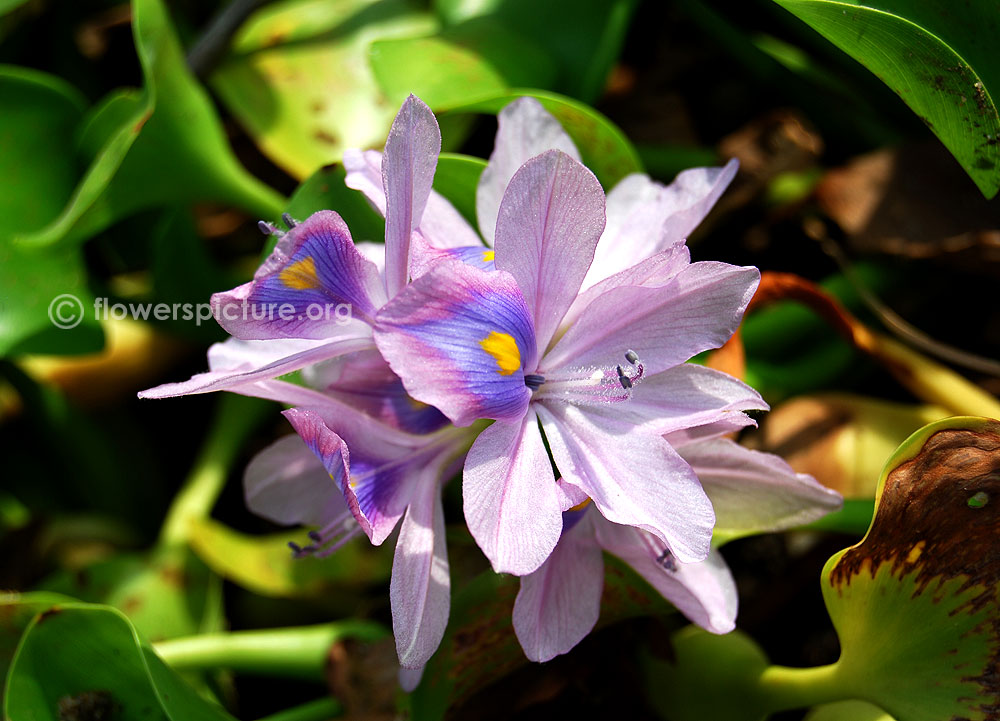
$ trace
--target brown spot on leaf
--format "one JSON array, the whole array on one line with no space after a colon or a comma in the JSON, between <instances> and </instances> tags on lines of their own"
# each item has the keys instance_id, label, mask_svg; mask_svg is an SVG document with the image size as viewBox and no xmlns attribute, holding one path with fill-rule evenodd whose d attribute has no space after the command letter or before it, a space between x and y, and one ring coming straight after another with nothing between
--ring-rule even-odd
<instances>
[{"instance_id":1,"label":"brown spot on leaf","mask_svg":"<svg viewBox=\"0 0 1000 721\"><path fill-rule=\"evenodd\" d=\"M119 705L109 691L103 690L81 692L80 694L63 696L58 701L57 708L59 721L108 721L115 715Z\"/></svg>"},{"instance_id":2,"label":"brown spot on leaf","mask_svg":"<svg viewBox=\"0 0 1000 721\"><path fill-rule=\"evenodd\" d=\"M333 135L324 129L320 128L315 130L313 136L318 141L331 145L335 145L339 142L336 136Z\"/></svg>"},{"instance_id":3,"label":"brown spot on leaf","mask_svg":"<svg viewBox=\"0 0 1000 721\"><path fill-rule=\"evenodd\" d=\"M44 611L39 615L37 623L40 624L44 622L50 618L62 612L61 606L54 606Z\"/></svg>"}]
</instances>

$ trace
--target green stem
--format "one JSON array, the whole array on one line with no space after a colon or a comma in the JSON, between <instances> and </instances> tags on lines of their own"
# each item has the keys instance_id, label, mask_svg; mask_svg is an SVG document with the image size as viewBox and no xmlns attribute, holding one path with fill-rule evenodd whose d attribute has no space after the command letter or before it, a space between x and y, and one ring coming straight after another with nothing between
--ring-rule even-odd
<instances>
[{"instance_id":1,"label":"green stem","mask_svg":"<svg viewBox=\"0 0 1000 721\"><path fill-rule=\"evenodd\" d=\"M339 715L343 709L342 705L333 698L326 697L291 708L263 718L258 721L323 721Z\"/></svg>"},{"instance_id":2,"label":"green stem","mask_svg":"<svg viewBox=\"0 0 1000 721\"><path fill-rule=\"evenodd\" d=\"M161 549L182 546L187 542L191 520L208 516L224 485L230 468L246 436L272 406L267 402L232 394L224 394L220 400L216 416L208 436L190 474L171 505L161 531L159 545Z\"/></svg>"},{"instance_id":3,"label":"green stem","mask_svg":"<svg viewBox=\"0 0 1000 721\"><path fill-rule=\"evenodd\" d=\"M757 696L768 713L785 710L809 707L849 698L839 677L839 663L809 668L793 668L781 666L769 666L757 680Z\"/></svg>"},{"instance_id":4,"label":"green stem","mask_svg":"<svg viewBox=\"0 0 1000 721\"><path fill-rule=\"evenodd\" d=\"M164 661L177 670L195 670L225 668L244 673L287 676L318 680L322 679L330 647L341 638L354 638L366 641L376 641L388 635L381 625L368 621L352 620L314 626L208 634L164 641L154 644L154 648Z\"/></svg>"}]
</instances>

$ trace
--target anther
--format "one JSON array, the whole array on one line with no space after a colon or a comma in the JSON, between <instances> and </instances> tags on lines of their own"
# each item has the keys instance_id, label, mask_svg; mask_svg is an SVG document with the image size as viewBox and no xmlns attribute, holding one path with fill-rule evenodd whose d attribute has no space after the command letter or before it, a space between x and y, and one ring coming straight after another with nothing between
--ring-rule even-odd
<instances>
[{"instance_id":1,"label":"anther","mask_svg":"<svg viewBox=\"0 0 1000 721\"><path fill-rule=\"evenodd\" d=\"M625 355L625 359L633 366L637 364L639 359L637 353L633 350L628 350Z\"/></svg>"},{"instance_id":2,"label":"anther","mask_svg":"<svg viewBox=\"0 0 1000 721\"><path fill-rule=\"evenodd\" d=\"M617 373L619 382L621 384L622 388L627 390L632 388L633 386L632 380L625 374L624 370L621 365L617 365L616 368Z\"/></svg>"},{"instance_id":3,"label":"anther","mask_svg":"<svg viewBox=\"0 0 1000 721\"><path fill-rule=\"evenodd\" d=\"M296 542L292 541L288 541L287 546L292 550L295 555L300 555L303 551L302 547L297 544Z\"/></svg>"},{"instance_id":4,"label":"anther","mask_svg":"<svg viewBox=\"0 0 1000 721\"><path fill-rule=\"evenodd\" d=\"M527 387L533 391L536 390L544 384L545 380L544 376L536 374L526 374L524 377L524 382Z\"/></svg>"},{"instance_id":5,"label":"anther","mask_svg":"<svg viewBox=\"0 0 1000 721\"><path fill-rule=\"evenodd\" d=\"M669 549L665 549L656 560L658 564L667 570L673 572L677 571L677 566Z\"/></svg>"},{"instance_id":6,"label":"anther","mask_svg":"<svg viewBox=\"0 0 1000 721\"><path fill-rule=\"evenodd\" d=\"M297 224L297 223L288 212L283 213L281 217L287 228L290 229L294 228Z\"/></svg>"},{"instance_id":7,"label":"anther","mask_svg":"<svg viewBox=\"0 0 1000 721\"><path fill-rule=\"evenodd\" d=\"M316 530L310 530L307 535L310 539L317 543L322 543L324 539L322 535Z\"/></svg>"},{"instance_id":8,"label":"anther","mask_svg":"<svg viewBox=\"0 0 1000 721\"><path fill-rule=\"evenodd\" d=\"M257 225L258 229L265 235L271 235L274 231L273 226L264 220L260 220Z\"/></svg>"}]
</instances>

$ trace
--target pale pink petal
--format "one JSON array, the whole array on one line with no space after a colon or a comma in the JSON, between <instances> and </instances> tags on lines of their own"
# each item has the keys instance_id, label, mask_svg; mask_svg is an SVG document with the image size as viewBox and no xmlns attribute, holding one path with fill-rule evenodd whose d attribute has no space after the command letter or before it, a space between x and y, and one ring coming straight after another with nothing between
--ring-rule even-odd
<instances>
[{"instance_id":1,"label":"pale pink petal","mask_svg":"<svg viewBox=\"0 0 1000 721\"><path fill-rule=\"evenodd\" d=\"M751 410L767 410L768 406L757 392L739 380L725 373L691 363L684 363L656 374L645 376L636 382L630 399L621 403L593 407L591 412L626 420L643 429L661 435L682 429L729 421L730 416L738 416L740 427L753 423L742 411ZM543 386L535 396L538 401L545 399Z\"/></svg>"},{"instance_id":2,"label":"pale pink petal","mask_svg":"<svg viewBox=\"0 0 1000 721\"><path fill-rule=\"evenodd\" d=\"M401 688L404 692L409 693L415 690L419 685L425 669L425 666L414 668L409 668L401 667L398 673L398 681Z\"/></svg>"},{"instance_id":3,"label":"pale pink petal","mask_svg":"<svg viewBox=\"0 0 1000 721\"><path fill-rule=\"evenodd\" d=\"M686 561L702 560L708 552L714 523L712 507L692 469L662 437L638 430L629 422L590 413L591 409L567 404L547 403L537 405L537 411L556 464L564 479L584 491L608 520L645 529L662 539L679 559Z\"/></svg>"},{"instance_id":4,"label":"pale pink petal","mask_svg":"<svg viewBox=\"0 0 1000 721\"><path fill-rule=\"evenodd\" d=\"M589 500L589 496L582 490L573 484L566 482L563 478L559 478L557 484L559 501L561 510L565 512L579 506Z\"/></svg>"},{"instance_id":5,"label":"pale pink petal","mask_svg":"<svg viewBox=\"0 0 1000 721\"><path fill-rule=\"evenodd\" d=\"M640 261L683 241L705 217L734 177L738 168L738 161L732 159L724 168L694 168L681 172L671 185L666 186L651 180L648 176L635 174L625 178L607 194L607 226L595 253L595 261L584 283L585 288Z\"/></svg>"},{"instance_id":6,"label":"pale pink petal","mask_svg":"<svg viewBox=\"0 0 1000 721\"><path fill-rule=\"evenodd\" d=\"M599 618L604 579L604 569L601 549L596 543L590 517L597 514L591 510L575 525L563 534L554 551L539 569L521 578L520 589L515 601L513 612L513 627L528 660L545 662L572 649L592 630Z\"/></svg>"},{"instance_id":7,"label":"pale pink petal","mask_svg":"<svg viewBox=\"0 0 1000 721\"><path fill-rule=\"evenodd\" d=\"M257 341L245 341L233 338L213 345L209 350L208 356L210 371L196 375L187 381L162 385L139 393L139 398L162 398L223 390L238 391L241 387L245 390L259 382L281 376L322 361L375 346L369 330L358 336L334 341L291 339L277 339Z\"/></svg>"},{"instance_id":8,"label":"pale pink petal","mask_svg":"<svg viewBox=\"0 0 1000 721\"><path fill-rule=\"evenodd\" d=\"M463 489L465 518L470 531L496 571L524 575L536 570L549 555L559 539L562 526L560 503L555 479L534 412L529 409L523 419L514 422L497 421L481 433L469 451L464 468Z\"/></svg>"},{"instance_id":9,"label":"pale pink petal","mask_svg":"<svg viewBox=\"0 0 1000 721\"><path fill-rule=\"evenodd\" d=\"M410 236L418 226L430 193L441 144L440 131L435 117L428 106L411 94L399 111L390 130L382 161L382 178L386 201L386 268L385 273L386 289L390 298L396 295L408 280Z\"/></svg>"},{"instance_id":10,"label":"pale pink petal","mask_svg":"<svg viewBox=\"0 0 1000 721\"><path fill-rule=\"evenodd\" d=\"M514 175L503 198L497 222L495 263L498 270L508 270L515 278L533 315L538 349L543 352L567 310L573 301L593 259L593 252L604 225L604 193L595 176L576 160L559 151L549 151L528 161Z\"/></svg>"},{"instance_id":11,"label":"pale pink petal","mask_svg":"<svg viewBox=\"0 0 1000 721\"><path fill-rule=\"evenodd\" d=\"M581 157L572 141L555 118L534 98L523 97L505 107L497 116L498 128L494 149L487 166L480 177L476 198L477 215L480 231L488 244L493 245L499 209L504 194L511 179L519 168L530 159L548 150L559 150L579 161Z\"/></svg>"},{"instance_id":12,"label":"pale pink petal","mask_svg":"<svg viewBox=\"0 0 1000 721\"><path fill-rule=\"evenodd\" d=\"M415 669L423 667L437 649L446 629L450 604L450 581L445 536L444 516L438 474L443 457L420 475L410 504L401 525L394 556L390 589L394 633L399 661L404 668Z\"/></svg>"},{"instance_id":13,"label":"pale pink petal","mask_svg":"<svg viewBox=\"0 0 1000 721\"><path fill-rule=\"evenodd\" d=\"M371 150L346 149L343 154L343 164L346 172L345 185L350 188L362 192L373 207L385 218L386 212L386 196L382 181L382 155L379 151Z\"/></svg>"},{"instance_id":14,"label":"pale pink petal","mask_svg":"<svg viewBox=\"0 0 1000 721\"><path fill-rule=\"evenodd\" d=\"M687 360L700 352L723 345L734 333L759 282L759 271L752 267L741 267L715 262L699 262L687 266L662 287L628 286L611 289L594 300L539 364L539 374L565 366L615 366L626 350L635 350L648 373L657 373Z\"/></svg>"},{"instance_id":15,"label":"pale pink petal","mask_svg":"<svg viewBox=\"0 0 1000 721\"><path fill-rule=\"evenodd\" d=\"M686 445L731 434L736 433L749 426L757 426L756 421L746 415L737 413L729 415L719 421L701 426L677 430L665 434L665 438L675 449L679 449Z\"/></svg>"},{"instance_id":16,"label":"pale pink petal","mask_svg":"<svg viewBox=\"0 0 1000 721\"><path fill-rule=\"evenodd\" d=\"M321 462L298 435L289 435L277 441L260 452L249 463L244 473L244 489L247 506L255 514L283 525L306 525L323 526L346 512L347 507L340 490Z\"/></svg>"},{"instance_id":17,"label":"pale pink petal","mask_svg":"<svg viewBox=\"0 0 1000 721\"><path fill-rule=\"evenodd\" d=\"M690 620L710 632L722 635L734 629L738 602L736 586L731 574L720 554L713 549L703 562L684 563L672 557L664 544L652 535L639 529L614 524L602 519L595 519L597 540L604 549L625 561Z\"/></svg>"},{"instance_id":18,"label":"pale pink petal","mask_svg":"<svg viewBox=\"0 0 1000 721\"><path fill-rule=\"evenodd\" d=\"M821 485L809 475L795 472L786 462L776 455L750 450L728 439L713 439L690 444L678 449L681 456L692 465L714 506L717 518L717 531L741 534L782 530L811 522L842 507L842 498L838 493Z\"/></svg>"}]
</instances>

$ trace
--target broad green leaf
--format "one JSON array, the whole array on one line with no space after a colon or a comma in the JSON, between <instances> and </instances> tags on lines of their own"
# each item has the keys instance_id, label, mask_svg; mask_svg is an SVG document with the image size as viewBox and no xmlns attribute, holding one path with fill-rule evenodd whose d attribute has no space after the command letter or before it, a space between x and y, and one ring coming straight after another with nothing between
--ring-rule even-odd
<instances>
[{"instance_id":1,"label":"broad green leaf","mask_svg":"<svg viewBox=\"0 0 1000 721\"><path fill-rule=\"evenodd\" d=\"M58 603L71 602L75 599L59 594L41 591L25 593L0 593L0 679L5 678L21 637L23 633L36 614ZM2 694L0 694L0 703L2 703Z\"/></svg>"},{"instance_id":2,"label":"broad green leaf","mask_svg":"<svg viewBox=\"0 0 1000 721\"><path fill-rule=\"evenodd\" d=\"M313 213L322 210L334 210L343 217L349 228L354 242L365 241L383 242L384 238L384 220L380 215L367 201L361 193L347 187L344 182L346 173L341 165L327 165L314 173L297 188L290 199L286 209L295 219L303 220Z\"/></svg>"},{"instance_id":3,"label":"broad green leaf","mask_svg":"<svg viewBox=\"0 0 1000 721\"><path fill-rule=\"evenodd\" d=\"M4 14L26 3L28 0L0 0L0 15Z\"/></svg>"},{"instance_id":4,"label":"broad green leaf","mask_svg":"<svg viewBox=\"0 0 1000 721\"><path fill-rule=\"evenodd\" d=\"M637 0L549 0L543 2L525 0L435 0L434 7L445 22L457 26L478 20L488 20L501 25L544 48L554 62L557 73L552 87L589 103L597 101L604 89L606 78L619 54L634 11L638 4Z\"/></svg>"},{"instance_id":5,"label":"broad green leaf","mask_svg":"<svg viewBox=\"0 0 1000 721\"><path fill-rule=\"evenodd\" d=\"M511 618L514 600L518 590L518 578L487 571L453 595L447 631L441 645L426 667L420 685L411 696L413 718L429 721L443 718L447 709L456 707L478 690L512 672L528 662L514 633ZM616 558L605 553L605 582L598 628L630 618L671 613L674 608L628 566Z\"/></svg>"},{"instance_id":6,"label":"broad green leaf","mask_svg":"<svg viewBox=\"0 0 1000 721\"><path fill-rule=\"evenodd\" d=\"M88 602L99 603L114 607L126 614L135 626L152 641L191 635L195 633L220 630L221 616L221 583L199 559L185 549L180 548L150 555L122 554L98 562L82 570L57 573L43 584L45 589Z\"/></svg>"},{"instance_id":7,"label":"broad green leaf","mask_svg":"<svg viewBox=\"0 0 1000 721\"><path fill-rule=\"evenodd\" d=\"M878 76L930 127L966 170L986 197L993 197L1000 188L1000 114L993 98L1000 90L1000 59L995 52L996 4L983 0L959 3L900 0L876 0L867 3L824 0L775 0Z\"/></svg>"},{"instance_id":8,"label":"broad green leaf","mask_svg":"<svg viewBox=\"0 0 1000 721\"><path fill-rule=\"evenodd\" d=\"M77 172L73 136L83 116L84 100L79 92L54 76L18 67L0 65L0 147L5 149L0 155L0 286L0 355L5 355L19 343L43 331L55 330L49 318L50 303L61 294L71 294L81 302L78 306L68 297L69 305L57 309L69 323L92 304L81 259L75 251L62 249L29 249L17 245L13 239L16 234L40 229L56 216L72 194ZM57 353L83 341L82 349L93 349L89 340L95 339L99 348L101 335L92 318L84 317L83 326L51 333L47 349Z\"/></svg>"},{"instance_id":9,"label":"broad green leaf","mask_svg":"<svg viewBox=\"0 0 1000 721\"><path fill-rule=\"evenodd\" d=\"M501 25L486 19L472 21L446 30L436 36L375 41L371 46L370 59L376 79L392 105L398 107L411 92L437 111L460 106L478 99L507 92L512 87L551 87L555 73L554 65L542 49Z\"/></svg>"},{"instance_id":10,"label":"broad green leaf","mask_svg":"<svg viewBox=\"0 0 1000 721\"><path fill-rule=\"evenodd\" d=\"M5 717L12 720L63 721L68 718L113 718L117 721L225 721L233 718L223 710L202 698L160 659L123 614L109 607L76 603L66 603L53 606L36 616L25 632L7 677L4 705ZM82 715L84 709L89 709L89 715Z\"/></svg>"},{"instance_id":11,"label":"broad green leaf","mask_svg":"<svg viewBox=\"0 0 1000 721\"><path fill-rule=\"evenodd\" d=\"M323 166L339 160L345 148L381 147L398 106L388 102L379 90L368 62L369 47L374 40L428 35L437 29L436 19L403 0L286 0L269 4L252 15L236 35L231 55L211 77L211 84L224 103L269 158L296 178L306 178Z\"/></svg>"},{"instance_id":12,"label":"broad green leaf","mask_svg":"<svg viewBox=\"0 0 1000 721\"><path fill-rule=\"evenodd\" d=\"M847 697L862 698L876 703L900 721L928 721L945 718L994 719L1000 692L996 670L1000 655L1000 556L995 551L1000 522L1000 421L960 417L932 423L911 436L888 462L879 482L876 513L868 533L860 543L831 557L823 571L823 596L841 642L842 654L836 666L837 683Z\"/></svg>"},{"instance_id":13,"label":"broad green leaf","mask_svg":"<svg viewBox=\"0 0 1000 721\"><path fill-rule=\"evenodd\" d=\"M863 701L851 700L818 706L805 717L804 721L895 721L891 716L878 707Z\"/></svg>"},{"instance_id":14,"label":"broad green leaf","mask_svg":"<svg viewBox=\"0 0 1000 721\"><path fill-rule=\"evenodd\" d=\"M535 97L560 123L573 140L580 152L584 164L593 171L607 192L629 173L642 172L641 162L635 149L621 130L599 112L580 102L558 94L535 90L512 90L511 92L484 99L456 108L452 112L471 112L496 113L521 96Z\"/></svg>"},{"instance_id":15,"label":"broad green leaf","mask_svg":"<svg viewBox=\"0 0 1000 721\"><path fill-rule=\"evenodd\" d=\"M190 542L193 549L209 567L224 578L261 595L277 597L317 597L346 586L354 588L387 580L391 569L391 553L382 548L372 548L362 541L347 544L330 557L323 559L309 557L294 559L288 545L289 540L304 543L304 532L300 531L264 536L247 536L212 520L201 520L192 525Z\"/></svg>"},{"instance_id":16,"label":"broad green leaf","mask_svg":"<svg viewBox=\"0 0 1000 721\"><path fill-rule=\"evenodd\" d=\"M486 161L476 157L452 153L442 153L439 159L433 183L434 189L448 199L473 228L479 228L476 213L476 191L481 173L486 168Z\"/></svg>"},{"instance_id":17,"label":"broad green leaf","mask_svg":"<svg viewBox=\"0 0 1000 721\"><path fill-rule=\"evenodd\" d=\"M17 241L26 246L54 245L65 238L79 243L125 216L146 208L207 199L232 204L261 215L278 214L283 202L278 194L248 173L234 157L209 97L187 68L182 51L161 0L133 0L133 33L145 83L144 91L115 91L93 111L81 138L82 149L93 153L91 164L74 195L59 217L42 229L18 236Z\"/></svg>"}]
</instances>

